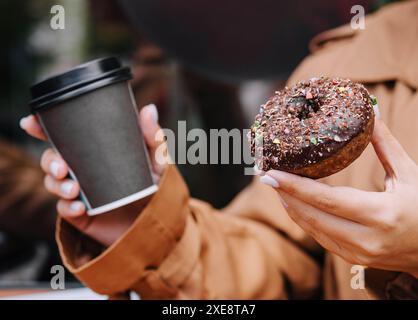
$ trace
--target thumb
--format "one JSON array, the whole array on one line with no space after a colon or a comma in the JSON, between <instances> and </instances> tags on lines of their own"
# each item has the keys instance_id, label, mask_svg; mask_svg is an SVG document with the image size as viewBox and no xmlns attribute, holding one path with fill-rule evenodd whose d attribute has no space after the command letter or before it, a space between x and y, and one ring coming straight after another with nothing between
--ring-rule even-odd
<instances>
[{"instance_id":1,"label":"thumb","mask_svg":"<svg viewBox=\"0 0 418 320\"><path fill-rule=\"evenodd\" d=\"M139 117L139 121L149 153L151 162L154 170L156 174L160 176L162 175L167 163L161 161L157 161L156 157L156 153L160 147L165 149L165 142L163 139L162 130L158 122L158 112L156 107L153 103L145 106L140 110ZM158 138L161 136L161 139Z\"/></svg>"},{"instance_id":2,"label":"thumb","mask_svg":"<svg viewBox=\"0 0 418 320\"><path fill-rule=\"evenodd\" d=\"M389 177L397 179L401 178L407 178L410 171L411 165L415 165L414 161L410 158L404 149L398 141L392 134L382 120L376 118L375 121L374 131L371 140L375 151L386 172Z\"/></svg>"}]
</instances>

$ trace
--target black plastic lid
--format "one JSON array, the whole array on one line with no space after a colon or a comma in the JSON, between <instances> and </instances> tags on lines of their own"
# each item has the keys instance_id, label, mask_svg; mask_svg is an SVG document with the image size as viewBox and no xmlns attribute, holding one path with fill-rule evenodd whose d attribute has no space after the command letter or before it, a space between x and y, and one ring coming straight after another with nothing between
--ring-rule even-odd
<instances>
[{"instance_id":1,"label":"black plastic lid","mask_svg":"<svg viewBox=\"0 0 418 320\"><path fill-rule=\"evenodd\" d=\"M34 113L40 110L54 105L58 103L113 83L131 79L132 75L129 67L123 67L118 59L114 57L109 57L91 61L78 66L64 73L51 77L36 84L31 87L31 93L32 99L29 104L31 108L31 112Z\"/></svg>"}]
</instances>

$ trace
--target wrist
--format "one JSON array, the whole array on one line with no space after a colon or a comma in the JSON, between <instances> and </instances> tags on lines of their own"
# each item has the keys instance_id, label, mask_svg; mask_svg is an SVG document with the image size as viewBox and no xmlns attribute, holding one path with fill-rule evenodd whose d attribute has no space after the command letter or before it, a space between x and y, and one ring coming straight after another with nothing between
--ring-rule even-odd
<instances>
[{"instance_id":1,"label":"wrist","mask_svg":"<svg viewBox=\"0 0 418 320\"><path fill-rule=\"evenodd\" d=\"M109 247L125 234L126 232L132 225L141 213L148 203L152 196L147 196L149 197L144 198L122 207L103 214L97 217L97 219L100 219L100 223L97 225L99 228L93 237L97 241L106 247Z\"/></svg>"}]
</instances>

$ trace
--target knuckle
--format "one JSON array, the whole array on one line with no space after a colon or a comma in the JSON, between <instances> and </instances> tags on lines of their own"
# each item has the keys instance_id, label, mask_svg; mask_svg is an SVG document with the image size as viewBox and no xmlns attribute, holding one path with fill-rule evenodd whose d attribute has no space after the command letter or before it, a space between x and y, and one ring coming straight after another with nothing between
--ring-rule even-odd
<instances>
[{"instance_id":1,"label":"knuckle","mask_svg":"<svg viewBox=\"0 0 418 320\"><path fill-rule=\"evenodd\" d=\"M316 217L312 216L307 216L305 220L307 224L308 223L314 230L317 230L318 228L318 219L317 221Z\"/></svg>"},{"instance_id":2,"label":"knuckle","mask_svg":"<svg viewBox=\"0 0 418 320\"><path fill-rule=\"evenodd\" d=\"M372 261L368 261L369 263L376 260L381 257L384 253L385 251L385 247L383 243L381 241L377 240L372 241L368 240L370 241L365 241L362 246L362 250L364 254L364 257L368 257L367 258Z\"/></svg>"},{"instance_id":3,"label":"knuckle","mask_svg":"<svg viewBox=\"0 0 418 320\"><path fill-rule=\"evenodd\" d=\"M333 249L334 253L340 256L343 256L344 255L344 251L342 247L339 242L331 240L328 240L331 242Z\"/></svg>"},{"instance_id":4,"label":"knuckle","mask_svg":"<svg viewBox=\"0 0 418 320\"><path fill-rule=\"evenodd\" d=\"M298 193L297 188L293 182L291 181L281 186L283 187L283 188L289 195L294 196Z\"/></svg>"},{"instance_id":5,"label":"knuckle","mask_svg":"<svg viewBox=\"0 0 418 320\"><path fill-rule=\"evenodd\" d=\"M391 231L397 224L399 216L398 215L399 210L397 205L395 204L396 200L392 198L391 194L385 193L387 194L379 194L376 202L374 203L370 212L370 216L374 226L379 229L386 231Z\"/></svg>"},{"instance_id":6,"label":"knuckle","mask_svg":"<svg viewBox=\"0 0 418 320\"><path fill-rule=\"evenodd\" d=\"M399 222L399 214L394 210L389 209L379 214L379 222L380 227L382 230L387 232L392 231L395 229Z\"/></svg>"},{"instance_id":7,"label":"knuckle","mask_svg":"<svg viewBox=\"0 0 418 320\"><path fill-rule=\"evenodd\" d=\"M326 247L326 242L324 240L322 235L313 228L309 228L305 229L306 232L321 245L321 246Z\"/></svg>"},{"instance_id":8,"label":"knuckle","mask_svg":"<svg viewBox=\"0 0 418 320\"><path fill-rule=\"evenodd\" d=\"M290 195L295 196L299 194L302 186L304 185L304 180L300 177L295 176L288 173L282 172L280 174L284 175L285 179L281 179L281 176L277 177L278 179L280 188Z\"/></svg>"},{"instance_id":9,"label":"knuckle","mask_svg":"<svg viewBox=\"0 0 418 320\"><path fill-rule=\"evenodd\" d=\"M336 208L336 204L334 200L335 199L332 199L330 195L326 194L322 194L318 199L318 203L322 209L326 210L325 211L329 210L330 211L334 210Z\"/></svg>"},{"instance_id":10,"label":"knuckle","mask_svg":"<svg viewBox=\"0 0 418 320\"><path fill-rule=\"evenodd\" d=\"M360 264L360 257L358 255L354 254L344 254L346 255L342 255L342 256L347 263L355 265Z\"/></svg>"},{"instance_id":11,"label":"knuckle","mask_svg":"<svg viewBox=\"0 0 418 320\"><path fill-rule=\"evenodd\" d=\"M354 254L352 260L354 261L350 262L353 264L365 266L371 266L373 263L373 258L370 257L366 255L360 254Z\"/></svg>"}]
</instances>

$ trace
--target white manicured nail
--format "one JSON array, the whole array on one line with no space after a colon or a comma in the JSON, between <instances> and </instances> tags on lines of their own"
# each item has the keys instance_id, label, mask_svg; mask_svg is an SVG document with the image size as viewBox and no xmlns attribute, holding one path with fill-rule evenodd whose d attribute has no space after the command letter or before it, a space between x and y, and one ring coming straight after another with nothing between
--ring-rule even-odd
<instances>
[{"instance_id":1,"label":"white manicured nail","mask_svg":"<svg viewBox=\"0 0 418 320\"><path fill-rule=\"evenodd\" d=\"M62 183L61 186L61 190L64 194L69 195L70 195L73 189L74 185L74 183L69 181Z\"/></svg>"},{"instance_id":2,"label":"white manicured nail","mask_svg":"<svg viewBox=\"0 0 418 320\"><path fill-rule=\"evenodd\" d=\"M60 166L59 162L58 162L54 160L50 164L50 168L49 168L52 175L56 177L58 176L59 172Z\"/></svg>"},{"instance_id":3,"label":"white manicured nail","mask_svg":"<svg viewBox=\"0 0 418 320\"><path fill-rule=\"evenodd\" d=\"M28 117L25 117L21 119L19 123L20 127L24 130L26 130L28 122Z\"/></svg>"},{"instance_id":4,"label":"white manicured nail","mask_svg":"<svg viewBox=\"0 0 418 320\"><path fill-rule=\"evenodd\" d=\"M147 105L143 108L148 108L150 110L152 117L152 118L156 124L158 121L159 117L157 108L155 104L150 104L148 105Z\"/></svg>"},{"instance_id":5,"label":"white manicured nail","mask_svg":"<svg viewBox=\"0 0 418 320\"><path fill-rule=\"evenodd\" d=\"M82 210L83 206L84 206L82 202L78 201L75 201L70 204L70 210L74 212L78 212Z\"/></svg>"},{"instance_id":6,"label":"white manicured nail","mask_svg":"<svg viewBox=\"0 0 418 320\"><path fill-rule=\"evenodd\" d=\"M278 182L268 175L264 175L260 178L260 182L264 184L268 185L274 188L278 188L279 185Z\"/></svg>"}]
</instances>

